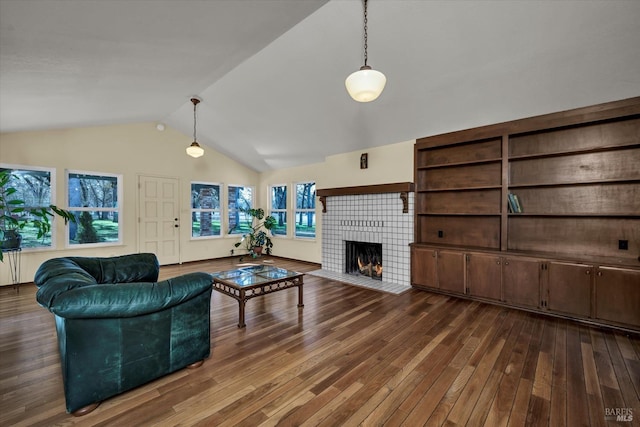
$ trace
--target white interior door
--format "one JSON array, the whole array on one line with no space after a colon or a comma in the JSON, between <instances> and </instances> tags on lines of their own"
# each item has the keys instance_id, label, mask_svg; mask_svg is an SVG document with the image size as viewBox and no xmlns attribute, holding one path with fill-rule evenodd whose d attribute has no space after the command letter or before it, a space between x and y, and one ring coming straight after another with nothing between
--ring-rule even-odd
<instances>
[{"instance_id":1,"label":"white interior door","mask_svg":"<svg viewBox=\"0 0 640 427\"><path fill-rule=\"evenodd\" d=\"M140 251L155 253L161 265L180 263L179 183L177 179L160 177L139 176L139 221L138 234Z\"/></svg>"}]
</instances>

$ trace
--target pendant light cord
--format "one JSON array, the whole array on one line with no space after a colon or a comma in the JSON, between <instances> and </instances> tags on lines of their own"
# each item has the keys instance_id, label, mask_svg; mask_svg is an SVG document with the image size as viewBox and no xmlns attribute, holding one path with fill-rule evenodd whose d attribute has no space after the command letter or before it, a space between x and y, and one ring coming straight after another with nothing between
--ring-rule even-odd
<instances>
[{"instance_id":1,"label":"pendant light cord","mask_svg":"<svg viewBox=\"0 0 640 427\"><path fill-rule=\"evenodd\" d=\"M368 45L367 43L368 39L368 35L367 32L368 28L367 23L368 25L367 6L367 0L363 0L364 2L364 66L367 66L368 55L367 52Z\"/></svg>"},{"instance_id":2,"label":"pendant light cord","mask_svg":"<svg viewBox=\"0 0 640 427\"><path fill-rule=\"evenodd\" d=\"M196 135L196 126L197 120L196 107L199 102L201 102L196 98L191 99L192 102L194 107L194 121L193 134L194 142L197 142Z\"/></svg>"},{"instance_id":3,"label":"pendant light cord","mask_svg":"<svg viewBox=\"0 0 640 427\"><path fill-rule=\"evenodd\" d=\"M193 129L194 141L196 141L196 122L197 118L196 111L196 103L194 103L194 127Z\"/></svg>"}]
</instances>

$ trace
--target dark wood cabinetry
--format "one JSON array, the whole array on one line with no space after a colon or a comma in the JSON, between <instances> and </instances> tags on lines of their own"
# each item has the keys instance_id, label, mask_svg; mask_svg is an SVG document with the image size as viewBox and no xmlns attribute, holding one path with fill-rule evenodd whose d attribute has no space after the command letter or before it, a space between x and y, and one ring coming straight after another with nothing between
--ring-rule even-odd
<instances>
[{"instance_id":1,"label":"dark wood cabinetry","mask_svg":"<svg viewBox=\"0 0 640 427\"><path fill-rule=\"evenodd\" d=\"M543 264L546 272L546 280L544 280L544 307L555 312L568 314L586 318L591 316L591 285L594 266L588 265L559 262L548 262Z\"/></svg>"},{"instance_id":2,"label":"dark wood cabinetry","mask_svg":"<svg viewBox=\"0 0 640 427\"><path fill-rule=\"evenodd\" d=\"M424 288L440 289L447 292L460 293L465 293L465 263L464 254L458 251L451 251L433 248L420 247L414 246L411 251L411 280L413 285Z\"/></svg>"},{"instance_id":3,"label":"dark wood cabinetry","mask_svg":"<svg viewBox=\"0 0 640 427\"><path fill-rule=\"evenodd\" d=\"M626 100L420 139L415 144L415 248L430 247L436 264L422 270L412 261L414 284L532 309L620 326L640 328L640 169L640 97ZM510 210L509 197L517 197L519 207ZM422 259L422 252L413 251L414 255Z\"/></svg>"},{"instance_id":4,"label":"dark wood cabinetry","mask_svg":"<svg viewBox=\"0 0 640 427\"><path fill-rule=\"evenodd\" d=\"M536 259L531 259L523 257L508 257L503 262L503 274L502 278L503 292L503 301L510 304L531 308L536 308L541 306L540 290L541 276L541 262Z\"/></svg>"},{"instance_id":5,"label":"dark wood cabinetry","mask_svg":"<svg viewBox=\"0 0 640 427\"><path fill-rule=\"evenodd\" d=\"M437 259L437 266L438 288L446 291L464 293L465 286L464 275L464 255L457 251L438 250Z\"/></svg>"},{"instance_id":6,"label":"dark wood cabinetry","mask_svg":"<svg viewBox=\"0 0 640 427\"><path fill-rule=\"evenodd\" d=\"M413 247L411 253L411 282L415 285L434 288L438 288L437 281L437 251L438 250L420 247Z\"/></svg>"},{"instance_id":7,"label":"dark wood cabinetry","mask_svg":"<svg viewBox=\"0 0 640 427\"><path fill-rule=\"evenodd\" d=\"M497 300L500 300L502 296L502 258L498 256L487 254L473 253L466 255L467 267L467 282L466 291L468 295Z\"/></svg>"},{"instance_id":8,"label":"dark wood cabinetry","mask_svg":"<svg viewBox=\"0 0 640 427\"><path fill-rule=\"evenodd\" d=\"M640 329L640 271L632 269L624 268L600 266L596 271L595 280L595 317L600 320L632 325Z\"/></svg>"}]
</instances>

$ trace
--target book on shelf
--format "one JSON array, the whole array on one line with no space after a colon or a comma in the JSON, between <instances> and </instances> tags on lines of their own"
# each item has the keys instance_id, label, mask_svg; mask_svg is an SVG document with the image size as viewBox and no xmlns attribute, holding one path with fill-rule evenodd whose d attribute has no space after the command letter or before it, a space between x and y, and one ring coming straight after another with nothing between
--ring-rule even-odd
<instances>
[{"instance_id":1,"label":"book on shelf","mask_svg":"<svg viewBox=\"0 0 640 427\"><path fill-rule=\"evenodd\" d=\"M521 205L517 196L517 195L510 193L508 193L508 203L509 211L512 213L521 213L522 211Z\"/></svg>"},{"instance_id":2,"label":"book on shelf","mask_svg":"<svg viewBox=\"0 0 640 427\"><path fill-rule=\"evenodd\" d=\"M517 209L517 213L522 213L523 211L522 206L518 197L516 194L513 194L513 199L514 197L516 207Z\"/></svg>"},{"instance_id":3,"label":"book on shelf","mask_svg":"<svg viewBox=\"0 0 640 427\"><path fill-rule=\"evenodd\" d=\"M510 193L509 192L507 196L508 200L508 204L509 212L511 213L515 213L517 212L514 199L512 194Z\"/></svg>"}]
</instances>

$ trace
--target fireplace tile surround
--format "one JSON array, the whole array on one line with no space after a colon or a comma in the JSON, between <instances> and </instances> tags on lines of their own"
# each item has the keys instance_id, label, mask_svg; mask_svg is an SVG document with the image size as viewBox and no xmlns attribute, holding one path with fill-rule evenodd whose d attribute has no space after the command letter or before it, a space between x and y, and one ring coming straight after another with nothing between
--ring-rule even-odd
<instances>
[{"instance_id":1,"label":"fireplace tile surround","mask_svg":"<svg viewBox=\"0 0 640 427\"><path fill-rule=\"evenodd\" d=\"M333 195L324 199L325 211L322 217L322 269L309 273L363 287L398 294L410 289L410 250L409 245L413 239L414 192L387 192L389 193ZM383 273L382 281L344 273L345 265L345 241L356 241L382 244ZM407 212L403 213L404 207L408 207Z\"/></svg>"}]
</instances>

